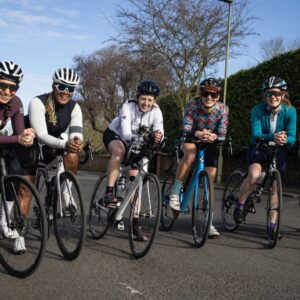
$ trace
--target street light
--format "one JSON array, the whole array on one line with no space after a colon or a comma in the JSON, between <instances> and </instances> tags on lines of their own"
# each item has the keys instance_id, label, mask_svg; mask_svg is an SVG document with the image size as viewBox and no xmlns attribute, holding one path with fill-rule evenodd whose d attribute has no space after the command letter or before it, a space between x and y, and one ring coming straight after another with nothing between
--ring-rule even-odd
<instances>
[{"instance_id":1,"label":"street light","mask_svg":"<svg viewBox=\"0 0 300 300\"><path fill-rule=\"evenodd\" d=\"M227 86L227 75L228 63L229 55L230 35L230 29L231 9L231 5L233 1L234 0L217 0L219 1L227 3L229 7L228 14L227 36L226 56L225 61L225 66L224 81L224 85L223 102L226 106ZM222 176L223 158L222 151L222 147L221 145L219 152L218 162L217 175L217 184L220 184L221 182Z\"/></svg>"}]
</instances>

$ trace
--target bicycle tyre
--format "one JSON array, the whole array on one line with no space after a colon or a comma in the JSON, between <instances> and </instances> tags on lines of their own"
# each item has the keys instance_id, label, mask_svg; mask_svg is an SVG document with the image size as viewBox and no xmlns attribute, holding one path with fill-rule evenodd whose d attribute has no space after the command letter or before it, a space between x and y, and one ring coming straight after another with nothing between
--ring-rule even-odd
<instances>
[{"instance_id":1,"label":"bicycle tyre","mask_svg":"<svg viewBox=\"0 0 300 300\"><path fill-rule=\"evenodd\" d=\"M47 238L49 239L50 235L50 230L52 222L52 221L49 216L50 212L51 199L48 199L47 201L47 195L49 195L48 187L47 182L47 177L45 169L39 168L38 167L36 174L35 185L39 193L43 204L45 208L47 224L48 224Z\"/></svg>"},{"instance_id":2,"label":"bicycle tyre","mask_svg":"<svg viewBox=\"0 0 300 300\"><path fill-rule=\"evenodd\" d=\"M174 210L170 208L169 203L169 196L171 191L170 191L174 183L176 175L177 163L176 164L176 168L173 167L172 169L167 176L162 185L162 205L160 221L160 228L164 231L170 231L172 228L179 214L179 212Z\"/></svg>"},{"instance_id":3,"label":"bicycle tyre","mask_svg":"<svg viewBox=\"0 0 300 300\"><path fill-rule=\"evenodd\" d=\"M211 224L212 204L212 187L209 175L206 170L202 170L199 175L198 188L198 194L194 191L193 199L192 212L192 228L194 243L197 248L202 247L205 243L207 239L210 225Z\"/></svg>"},{"instance_id":4,"label":"bicycle tyre","mask_svg":"<svg viewBox=\"0 0 300 300\"><path fill-rule=\"evenodd\" d=\"M64 257L68 260L73 260L78 257L82 249L85 238L86 226L86 221L85 212L80 189L77 179L71 172L67 171L60 173L59 182L61 189L61 211L60 208L60 202L58 194L58 187L55 185L55 195L53 203L53 220L56 239L59 247Z\"/></svg>"},{"instance_id":5,"label":"bicycle tyre","mask_svg":"<svg viewBox=\"0 0 300 300\"><path fill-rule=\"evenodd\" d=\"M103 237L107 231L109 227L109 222L108 218L109 212L109 208L106 208L105 206L98 203L101 198L102 200L105 194L105 190L107 185L107 174L100 176L95 185L94 190L92 194L89 210L89 225L91 234L93 238L97 240Z\"/></svg>"},{"instance_id":6,"label":"bicycle tyre","mask_svg":"<svg viewBox=\"0 0 300 300\"><path fill-rule=\"evenodd\" d=\"M271 174L268 181L268 188L267 209L267 229L268 247L273 249L276 245L278 238L280 230L281 211L282 209L282 187L281 176L278 170L274 170ZM273 189L273 186L276 181L277 185L277 191L275 191L276 194L278 198L278 206L275 208L272 207L271 202L271 197ZM276 211L277 215L275 223L273 222L272 223L276 226L272 231L271 227L271 221L275 221L274 220L274 211Z\"/></svg>"},{"instance_id":7,"label":"bicycle tyre","mask_svg":"<svg viewBox=\"0 0 300 300\"><path fill-rule=\"evenodd\" d=\"M235 170L230 176L225 186L222 197L221 206L221 215L224 228L228 231L231 232L235 231L238 227L240 225L236 223L233 218L234 210L236 206L238 203L239 197L240 187L244 179L245 175L241 170Z\"/></svg>"},{"instance_id":8,"label":"bicycle tyre","mask_svg":"<svg viewBox=\"0 0 300 300\"><path fill-rule=\"evenodd\" d=\"M46 247L46 243L47 225L45 211L44 207L41 203L39 194L34 185L29 181L23 177L16 175L5 176L3 182L6 195L6 199L11 199L14 203L13 208L10 214L10 220L11 228L17 230L20 237L23 237L26 249L25 253L18 255L14 253L14 242L18 240L6 239L7 238L0 239L0 261L7 272L12 275L17 277L24 278L32 274L39 266L43 258ZM27 217L21 214L20 207L20 201L18 193L20 186L25 187L33 195L27 212Z\"/></svg>"},{"instance_id":9,"label":"bicycle tyre","mask_svg":"<svg viewBox=\"0 0 300 300\"><path fill-rule=\"evenodd\" d=\"M141 190L141 202L138 201L138 196L139 186L138 186L132 202L130 212L129 237L129 241L130 247L132 254L135 258L140 258L146 255L150 249L153 243L157 230L158 230L161 212L161 195L160 184L158 179L156 175L149 173L143 174L143 178ZM139 224L144 234L148 239L147 241L138 241L135 236L134 231L134 227L133 220L137 215L138 212ZM140 209L138 208L140 203Z\"/></svg>"}]
</instances>

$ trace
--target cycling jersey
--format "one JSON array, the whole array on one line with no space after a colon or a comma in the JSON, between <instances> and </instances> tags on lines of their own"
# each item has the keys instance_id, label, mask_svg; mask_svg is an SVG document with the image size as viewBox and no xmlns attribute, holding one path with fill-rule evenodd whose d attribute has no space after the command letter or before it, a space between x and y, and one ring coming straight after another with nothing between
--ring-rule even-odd
<instances>
[{"instance_id":1,"label":"cycling jersey","mask_svg":"<svg viewBox=\"0 0 300 300\"><path fill-rule=\"evenodd\" d=\"M80 106L75 101L71 100L66 105L60 105L56 103L53 111L49 113L49 108L46 109L48 100L52 93L48 93L36 97L32 99L29 105L29 115L30 125L35 129L37 137L46 145L52 148L63 149L65 148L66 140L61 139L61 135L68 129L68 138L71 139L76 136L83 141L83 135L82 114Z\"/></svg>"},{"instance_id":2,"label":"cycling jersey","mask_svg":"<svg viewBox=\"0 0 300 300\"><path fill-rule=\"evenodd\" d=\"M188 136L194 136L195 131L200 131L204 129L209 129L216 134L219 140L224 140L226 135L228 123L228 112L229 110L227 106L220 102L216 102L213 110L209 113L205 111L205 108L200 98L194 98L186 105L185 110L183 121L183 132L187 133Z\"/></svg>"},{"instance_id":3,"label":"cycling jersey","mask_svg":"<svg viewBox=\"0 0 300 300\"><path fill-rule=\"evenodd\" d=\"M128 141L135 137L139 136L138 132L140 127L143 126L150 128L153 131L159 131L164 135L163 122L163 118L162 113L158 105L155 104L151 110L147 112L140 112L138 104L136 101L128 101L123 104L119 114L116 118L115 117L109 125L109 129L121 137L123 141Z\"/></svg>"},{"instance_id":4,"label":"cycling jersey","mask_svg":"<svg viewBox=\"0 0 300 300\"><path fill-rule=\"evenodd\" d=\"M1 126L6 124L9 120L10 118L13 132L14 133L10 136L0 135L0 144L13 144L18 143L19 139L19 136L23 131L25 127L24 122L24 112L22 103L19 97L15 96L10 100L11 101L7 104L0 104L0 128ZM8 106L10 106L9 111L9 116L7 120L5 117L5 110L6 112ZM5 122L5 124L2 123Z\"/></svg>"},{"instance_id":5,"label":"cycling jersey","mask_svg":"<svg viewBox=\"0 0 300 300\"><path fill-rule=\"evenodd\" d=\"M262 138L270 141L274 141L274 134L280 131L287 131L287 144L290 145L294 144L296 140L296 130L297 118L296 109L293 107L288 107L285 105L281 105L281 108L277 114L276 123L274 127L276 129L272 131L271 120L271 111L266 103L261 103L254 106L251 111L251 130L252 134L251 139L251 144L255 143L257 138Z\"/></svg>"}]
</instances>

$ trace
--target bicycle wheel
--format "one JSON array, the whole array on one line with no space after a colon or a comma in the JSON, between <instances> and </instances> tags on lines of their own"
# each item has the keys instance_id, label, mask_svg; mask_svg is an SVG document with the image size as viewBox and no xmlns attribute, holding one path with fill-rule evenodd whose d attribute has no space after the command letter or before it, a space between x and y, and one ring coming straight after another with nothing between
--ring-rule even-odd
<instances>
[{"instance_id":1,"label":"bicycle wheel","mask_svg":"<svg viewBox=\"0 0 300 300\"><path fill-rule=\"evenodd\" d=\"M101 206L101 200L99 204L99 200L103 198L105 194L105 190L107 185L107 173L106 175L101 176L96 183L92 196L89 209L89 225L92 237L95 239L99 239L103 237L107 231L109 227L108 216L109 212L109 208L106 208L103 203Z\"/></svg>"},{"instance_id":2,"label":"bicycle wheel","mask_svg":"<svg viewBox=\"0 0 300 300\"><path fill-rule=\"evenodd\" d=\"M46 175L46 171L43 169L38 169L36 174L35 185L40 195L43 206L44 204L46 215L47 224L48 226L47 237L49 240L50 235L51 221L49 216L50 212L49 210L50 210L51 199L48 199L49 195L48 186L46 180L47 176Z\"/></svg>"},{"instance_id":3,"label":"bicycle wheel","mask_svg":"<svg viewBox=\"0 0 300 300\"><path fill-rule=\"evenodd\" d=\"M233 216L234 210L238 202L239 197L240 187L244 179L245 175L242 171L238 170L235 170L230 176L227 182L223 192L221 206L221 214L224 228L228 231L232 232L233 231L237 229L239 225L234 221Z\"/></svg>"},{"instance_id":4,"label":"bicycle wheel","mask_svg":"<svg viewBox=\"0 0 300 300\"><path fill-rule=\"evenodd\" d=\"M152 244L154 240L155 235L158 229L161 210L161 194L159 181L156 175L148 173L144 173L142 184L138 186L131 205L130 216L130 223L129 238L130 248L134 257L139 258L145 256L150 249ZM132 219L138 218L140 228L144 234L147 238L147 241L139 241L135 234L136 229L136 225Z\"/></svg>"},{"instance_id":5,"label":"bicycle wheel","mask_svg":"<svg viewBox=\"0 0 300 300\"><path fill-rule=\"evenodd\" d=\"M163 183L162 188L162 205L160 221L161 227L162 230L167 231L171 230L179 214L179 212L174 210L170 208L169 203L169 199L170 191L172 187L175 180L176 175L177 163L176 163L174 168L172 168Z\"/></svg>"},{"instance_id":6,"label":"bicycle wheel","mask_svg":"<svg viewBox=\"0 0 300 300\"><path fill-rule=\"evenodd\" d=\"M280 220L282 205L282 187L281 178L280 174L278 170L274 170L270 176L268 182L268 188L267 211L267 231L268 245L270 248L274 248L277 242L280 229ZM277 199L276 203L272 203L272 195L273 199Z\"/></svg>"},{"instance_id":7,"label":"bicycle wheel","mask_svg":"<svg viewBox=\"0 0 300 300\"><path fill-rule=\"evenodd\" d=\"M82 249L85 238L85 229L86 223L85 212L80 190L79 185L74 175L70 171L65 171L59 176L60 192L60 198L58 194L59 187L55 186L55 194L53 206L53 217L55 235L60 249L65 258L69 260L72 260L78 257Z\"/></svg>"},{"instance_id":8,"label":"bicycle wheel","mask_svg":"<svg viewBox=\"0 0 300 300\"><path fill-rule=\"evenodd\" d=\"M32 274L39 266L43 257L46 246L46 238L47 226L44 207L41 203L39 195L33 184L21 176L13 175L4 178L4 188L6 199L13 202L13 207L9 215L9 227L16 230L20 234L18 238L13 240L5 238L0 239L0 260L3 266L8 272L14 276L23 278ZM21 201L21 196L23 192L28 193L29 191L32 195L31 202L27 205ZM16 251L22 251L22 254L18 254Z\"/></svg>"},{"instance_id":9,"label":"bicycle wheel","mask_svg":"<svg viewBox=\"0 0 300 300\"><path fill-rule=\"evenodd\" d=\"M206 170L200 171L198 185L195 189L193 198L192 215L192 228L194 243L197 248L203 246L208 236L209 228L211 221L212 205L211 201L212 195L212 188L209 175Z\"/></svg>"}]
</instances>

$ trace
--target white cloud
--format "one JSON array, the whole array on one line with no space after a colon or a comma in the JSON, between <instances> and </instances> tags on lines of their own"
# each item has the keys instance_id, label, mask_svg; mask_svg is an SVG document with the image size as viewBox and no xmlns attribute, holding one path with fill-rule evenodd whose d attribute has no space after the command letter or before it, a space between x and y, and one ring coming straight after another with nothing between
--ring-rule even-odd
<instances>
[{"instance_id":1,"label":"white cloud","mask_svg":"<svg viewBox=\"0 0 300 300\"><path fill-rule=\"evenodd\" d=\"M89 36L85 35L81 35L71 34L55 31L46 31L45 33L48 37L52 38L56 38L72 40L85 40L89 39Z\"/></svg>"},{"instance_id":2,"label":"white cloud","mask_svg":"<svg viewBox=\"0 0 300 300\"><path fill-rule=\"evenodd\" d=\"M54 7L54 11L63 16L72 17L76 17L80 15L80 12L76 10L72 10L68 9L66 10L55 8Z\"/></svg>"}]
</instances>

